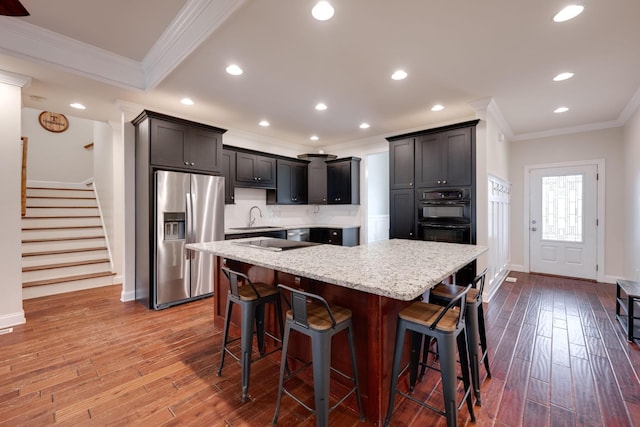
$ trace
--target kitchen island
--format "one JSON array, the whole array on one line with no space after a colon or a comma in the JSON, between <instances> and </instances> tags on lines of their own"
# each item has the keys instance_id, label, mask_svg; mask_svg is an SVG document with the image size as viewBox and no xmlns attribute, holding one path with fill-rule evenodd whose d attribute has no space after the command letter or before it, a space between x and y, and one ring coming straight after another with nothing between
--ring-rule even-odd
<instances>
[{"instance_id":1,"label":"kitchen island","mask_svg":"<svg viewBox=\"0 0 640 427\"><path fill-rule=\"evenodd\" d=\"M224 241L190 244L187 248L210 253L215 256L214 305L216 325L222 325L228 285L221 271L223 265L244 272L253 280L276 285L280 283L321 295L330 302L352 310L362 400L367 420L382 422L388 398L397 313L438 283L450 276L486 251L486 247L434 242L394 239L353 247L319 245L284 251L274 251L240 245L241 241ZM332 345L332 363L339 369L349 372L350 366L345 337L338 335ZM310 360L309 345L300 337L300 345L292 344L299 352L296 356L302 360ZM338 379L335 391L332 383L332 392L342 393ZM266 320L275 330L275 318ZM353 408L355 402L346 401Z\"/></svg>"}]
</instances>

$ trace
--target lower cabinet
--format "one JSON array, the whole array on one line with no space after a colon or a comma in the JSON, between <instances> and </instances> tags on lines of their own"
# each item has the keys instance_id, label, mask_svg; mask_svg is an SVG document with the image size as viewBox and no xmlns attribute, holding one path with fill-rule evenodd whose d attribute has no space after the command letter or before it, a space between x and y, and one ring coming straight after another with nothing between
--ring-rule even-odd
<instances>
[{"instance_id":1,"label":"lower cabinet","mask_svg":"<svg viewBox=\"0 0 640 427\"><path fill-rule=\"evenodd\" d=\"M416 234L416 211L414 199L415 199L415 190L412 188L400 190L390 190L390 221L389 238L414 239Z\"/></svg>"},{"instance_id":2,"label":"lower cabinet","mask_svg":"<svg viewBox=\"0 0 640 427\"><path fill-rule=\"evenodd\" d=\"M359 245L359 227L351 227L349 228L312 228L310 232L310 241L318 243L345 246L355 246Z\"/></svg>"},{"instance_id":3,"label":"lower cabinet","mask_svg":"<svg viewBox=\"0 0 640 427\"><path fill-rule=\"evenodd\" d=\"M285 239L287 238L287 234L286 230L274 230L270 231L252 232L245 233L241 233L225 234L225 240L230 240L246 238L259 237L268 237Z\"/></svg>"}]
</instances>

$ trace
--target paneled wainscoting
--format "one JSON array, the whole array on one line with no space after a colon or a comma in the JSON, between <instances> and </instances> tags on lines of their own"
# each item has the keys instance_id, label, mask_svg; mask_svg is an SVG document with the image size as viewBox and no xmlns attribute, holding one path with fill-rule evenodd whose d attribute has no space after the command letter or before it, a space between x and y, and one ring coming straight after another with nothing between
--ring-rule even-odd
<instances>
[{"instance_id":1,"label":"paneled wainscoting","mask_svg":"<svg viewBox=\"0 0 640 427\"><path fill-rule=\"evenodd\" d=\"M245 405L240 402L240 366L230 362L221 378L215 374L220 355L221 329L214 325L211 298L157 312L148 310L133 302L119 302L120 286L109 286L24 301L27 323L0 337L0 425L126 425L269 426L273 415L278 372L276 362L267 358L253 365L249 400ZM487 306L488 333L493 377L482 384L483 407L476 407L477 426L640 426L640 347L628 343L614 316L615 285L516 273L517 283L504 283ZM392 421L393 426L445 426L444 419L409 402L400 402ZM285 396L279 425L315 426L315 419ZM437 405L441 399L437 375L428 374L414 391ZM356 413L340 408L330 415L331 426L369 426L371 422L359 423ZM459 414L460 425L471 425L466 408ZM301 383L296 390L310 400L312 391Z\"/></svg>"}]
</instances>

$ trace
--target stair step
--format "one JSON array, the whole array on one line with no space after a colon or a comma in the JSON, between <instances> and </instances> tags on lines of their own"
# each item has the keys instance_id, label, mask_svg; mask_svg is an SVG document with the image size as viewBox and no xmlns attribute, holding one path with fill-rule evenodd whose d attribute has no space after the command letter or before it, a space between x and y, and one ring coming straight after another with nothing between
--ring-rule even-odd
<instances>
[{"instance_id":1,"label":"stair step","mask_svg":"<svg viewBox=\"0 0 640 427\"><path fill-rule=\"evenodd\" d=\"M39 227L23 227L21 231L32 231L36 230L40 231L57 230L66 230L89 229L96 229L96 228L100 229L103 228L99 225L82 225L78 226L61 226Z\"/></svg>"},{"instance_id":2,"label":"stair step","mask_svg":"<svg viewBox=\"0 0 640 427\"><path fill-rule=\"evenodd\" d=\"M22 229L22 238L26 240L43 239L66 238L76 238L90 236L102 235L102 227L85 227L69 228L66 227L62 228L34 229Z\"/></svg>"},{"instance_id":3,"label":"stair step","mask_svg":"<svg viewBox=\"0 0 640 427\"><path fill-rule=\"evenodd\" d=\"M82 195L75 196L61 195L57 196L51 195L27 195L27 199L65 199L71 200L84 199L88 199L92 200L96 198L95 197L91 195L92 196L80 196Z\"/></svg>"},{"instance_id":4,"label":"stair step","mask_svg":"<svg viewBox=\"0 0 640 427\"><path fill-rule=\"evenodd\" d=\"M85 216L99 216L99 211L97 206L89 207L53 207L27 207L26 217L73 217L73 218Z\"/></svg>"},{"instance_id":5,"label":"stair step","mask_svg":"<svg viewBox=\"0 0 640 427\"><path fill-rule=\"evenodd\" d=\"M22 242L23 244L30 243L38 243L55 242L74 241L81 240L102 239L105 237L101 235L92 235L90 236L67 237L53 238L29 239L23 239Z\"/></svg>"},{"instance_id":6,"label":"stair step","mask_svg":"<svg viewBox=\"0 0 640 427\"><path fill-rule=\"evenodd\" d=\"M23 282L23 288L48 285L61 283L79 280L100 278L101 277L113 276L116 274L109 271L102 272L69 276L55 278L42 280L38 280L29 282Z\"/></svg>"},{"instance_id":7,"label":"stair step","mask_svg":"<svg viewBox=\"0 0 640 427\"><path fill-rule=\"evenodd\" d=\"M36 265L24 267L22 273L22 281L25 282L53 279L60 277L64 277L80 275L97 273L111 270L111 263L103 257L98 260L86 260L70 262L61 262L57 264L43 265Z\"/></svg>"},{"instance_id":8,"label":"stair step","mask_svg":"<svg viewBox=\"0 0 640 427\"><path fill-rule=\"evenodd\" d=\"M107 250L107 248L103 246L99 247L80 248L70 249L64 249L44 251L34 252L23 252L22 256L25 257L39 256L52 255L64 254L84 252L90 252L94 251Z\"/></svg>"},{"instance_id":9,"label":"stair step","mask_svg":"<svg viewBox=\"0 0 640 427\"><path fill-rule=\"evenodd\" d=\"M22 273L33 271L50 270L60 268L73 267L86 265L90 265L104 263L108 263L110 259L106 258L100 258L102 259L80 261L60 263L56 264L42 265L22 268Z\"/></svg>"},{"instance_id":10,"label":"stair step","mask_svg":"<svg viewBox=\"0 0 640 427\"><path fill-rule=\"evenodd\" d=\"M63 217L22 217L22 227L30 229L40 229L66 227L91 226L101 226L100 217L98 216L85 216Z\"/></svg>"},{"instance_id":11,"label":"stair step","mask_svg":"<svg viewBox=\"0 0 640 427\"><path fill-rule=\"evenodd\" d=\"M93 250L89 249L80 249L72 251L65 250L44 252L37 252L33 255L29 254L22 256L22 268L63 263L81 262L83 261L98 260L108 258L109 254L107 248L98 248Z\"/></svg>"}]
</instances>

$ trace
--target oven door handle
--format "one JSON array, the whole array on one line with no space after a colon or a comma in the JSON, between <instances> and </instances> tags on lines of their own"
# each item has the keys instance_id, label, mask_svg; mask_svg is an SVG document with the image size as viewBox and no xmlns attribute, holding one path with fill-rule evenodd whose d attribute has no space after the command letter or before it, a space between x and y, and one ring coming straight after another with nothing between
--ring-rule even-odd
<instances>
[{"instance_id":1,"label":"oven door handle","mask_svg":"<svg viewBox=\"0 0 640 427\"><path fill-rule=\"evenodd\" d=\"M453 206L457 205L462 206L466 206L470 204L470 200L456 200L454 201L421 201L422 206L423 205L434 206Z\"/></svg>"},{"instance_id":2,"label":"oven door handle","mask_svg":"<svg viewBox=\"0 0 640 427\"><path fill-rule=\"evenodd\" d=\"M425 227L437 228L454 229L466 229L470 228L470 224L461 224L457 225L447 224L439 224L425 223L421 223L420 226Z\"/></svg>"}]
</instances>

